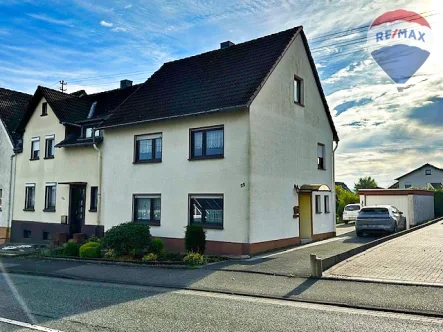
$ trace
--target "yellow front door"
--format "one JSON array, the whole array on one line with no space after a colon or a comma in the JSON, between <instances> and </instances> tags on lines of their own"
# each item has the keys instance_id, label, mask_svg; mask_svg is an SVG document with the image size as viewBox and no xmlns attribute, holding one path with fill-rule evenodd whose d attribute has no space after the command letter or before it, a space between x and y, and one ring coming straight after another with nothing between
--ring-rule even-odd
<instances>
[{"instance_id":1,"label":"yellow front door","mask_svg":"<svg viewBox=\"0 0 443 332\"><path fill-rule=\"evenodd\" d=\"M300 223L300 238L303 239L310 239L312 236L312 230L311 199L311 195L309 194L300 194L299 197L300 215L299 219Z\"/></svg>"}]
</instances>

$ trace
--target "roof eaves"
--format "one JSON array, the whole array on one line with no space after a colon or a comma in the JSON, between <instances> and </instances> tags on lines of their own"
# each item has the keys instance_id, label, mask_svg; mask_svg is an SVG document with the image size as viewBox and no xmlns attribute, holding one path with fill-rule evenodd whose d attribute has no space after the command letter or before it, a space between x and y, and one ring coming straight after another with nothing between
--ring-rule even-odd
<instances>
[{"instance_id":1,"label":"roof eaves","mask_svg":"<svg viewBox=\"0 0 443 332\"><path fill-rule=\"evenodd\" d=\"M443 171L443 169L440 168L433 165L429 163L427 163L423 165L403 175L399 177L394 179L394 180L398 180L419 170L425 167L431 167L438 170Z\"/></svg>"}]
</instances>

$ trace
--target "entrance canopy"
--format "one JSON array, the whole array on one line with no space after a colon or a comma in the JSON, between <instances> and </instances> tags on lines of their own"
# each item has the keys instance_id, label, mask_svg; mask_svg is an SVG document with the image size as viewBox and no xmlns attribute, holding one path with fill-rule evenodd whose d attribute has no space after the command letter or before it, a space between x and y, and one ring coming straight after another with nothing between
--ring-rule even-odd
<instances>
[{"instance_id":1,"label":"entrance canopy","mask_svg":"<svg viewBox=\"0 0 443 332\"><path fill-rule=\"evenodd\" d=\"M302 193L310 193L315 191L319 191L330 192L331 190L328 185L322 184L304 184L299 188L299 192Z\"/></svg>"}]
</instances>

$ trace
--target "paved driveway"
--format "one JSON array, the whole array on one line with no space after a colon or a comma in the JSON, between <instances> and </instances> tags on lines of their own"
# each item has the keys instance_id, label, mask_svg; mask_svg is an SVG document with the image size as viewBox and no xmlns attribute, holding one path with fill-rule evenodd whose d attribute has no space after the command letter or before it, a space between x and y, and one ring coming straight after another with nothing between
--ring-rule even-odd
<instances>
[{"instance_id":1,"label":"paved driveway","mask_svg":"<svg viewBox=\"0 0 443 332\"><path fill-rule=\"evenodd\" d=\"M363 279L424 284L443 284L443 222L440 221L434 224L384 243L351 258L333 267L324 274L335 277Z\"/></svg>"}]
</instances>

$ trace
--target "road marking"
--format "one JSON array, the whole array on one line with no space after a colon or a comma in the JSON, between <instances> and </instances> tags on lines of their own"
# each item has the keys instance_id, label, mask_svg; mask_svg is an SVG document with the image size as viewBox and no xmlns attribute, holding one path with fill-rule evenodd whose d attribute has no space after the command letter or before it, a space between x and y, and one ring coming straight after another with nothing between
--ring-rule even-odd
<instances>
[{"instance_id":1,"label":"road marking","mask_svg":"<svg viewBox=\"0 0 443 332\"><path fill-rule=\"evenodd\" d=\"M36 325L18 321L13 320L5 318L0 317L0 323L4 323L17 326L23 327L34 330L38 331L49 332L62 332L64 331L52 329L41 326Z\"/></svg>"}]
</instances>

